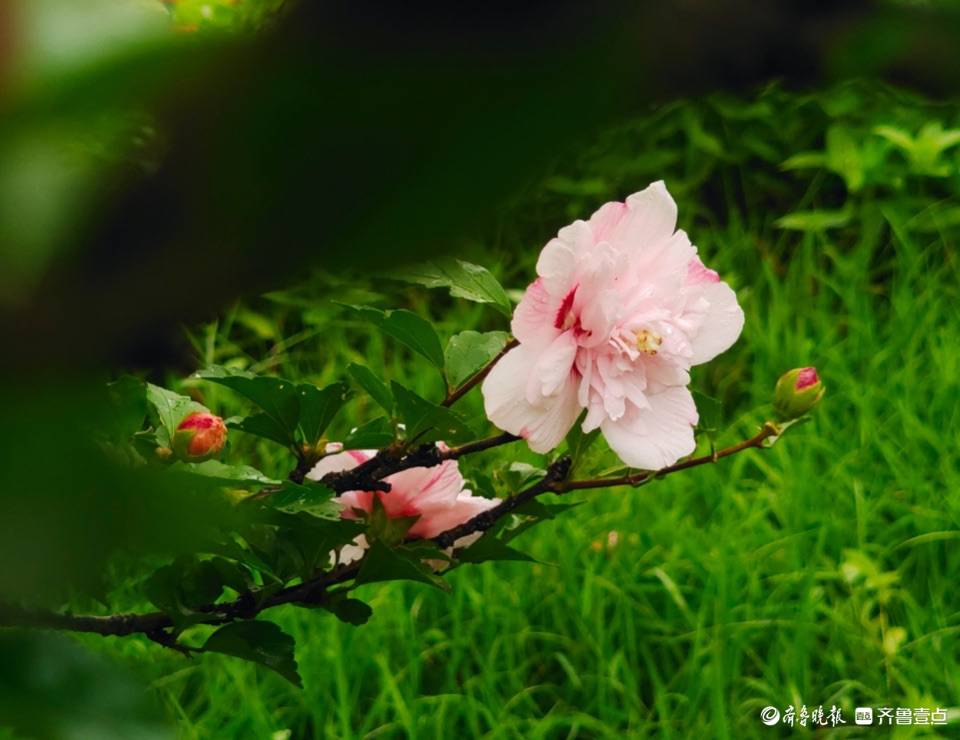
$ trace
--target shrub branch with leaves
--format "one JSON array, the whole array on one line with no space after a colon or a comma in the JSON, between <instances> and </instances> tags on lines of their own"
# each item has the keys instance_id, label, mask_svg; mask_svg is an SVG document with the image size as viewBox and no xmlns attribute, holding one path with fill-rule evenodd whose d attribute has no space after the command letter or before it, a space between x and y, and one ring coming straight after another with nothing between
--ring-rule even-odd
<instances>
[{"instance_id":1,"label":"shrub branch with leaves","mask_svg":"<svg viewBox=\"0 0 960 740\"><path fill-rule=\"evenodd\" d=\"M352 592L364 584L405 579L449 590L444 574L459 566L495 560L531 560L511 544L521 533L574 507L539 499L584 490L643 486L669 475L772 444L819 401L824 391L814 368L791 370L778 383L773 417L751 437L722 449L714 448L715 401L698 398L699 415L688 387L690 368L726 350L738 337L744 320L733 291L702 263L683 231L675 231L676 207L661 182L621 203L606 204L591 219L563 228L542 252L536 278L515 310L503 288L486 268L456 260L439 261L401 274L401 278L491 306L512 319L512 338L505 332L462 332L444 349L432 324L408 310L385 311L367 306L347 307L387 336L416 352L444 375L446 395L436 403L355 363L345 374L383 412L333 443L324 435L352 393L347 381L324 387L215 366L199 371L197 378L232 389L258 408L252 415L222 420L191 398L128 376L109 385L113 424L103 448L123 464L200 486L201 495L228 499L235 514L222 524L217 538L164 564L142 582L142 593L158 610L90 617L18 603L0 603L0 624L121 636L138 634L185 654L217 652L259 663L299 685L293 638L258 615L281 604L324 609L354 626L367 622L373 610ZM466 491L457 461L494 448L521 443L546 456L544 468L517 466L496 499ZM276 480L250 465L225 462L227 429L270 440L290 451L294 463L286 480ZM585 454L602 434L627 466L595 477L576 477ZM481 437L453 406L481 383L488 418L503 432ZM709 439L709 453L694 457L697 428ZM191 629L203 625L218 627L200 645Z\"/></svg>"}]
</instances>

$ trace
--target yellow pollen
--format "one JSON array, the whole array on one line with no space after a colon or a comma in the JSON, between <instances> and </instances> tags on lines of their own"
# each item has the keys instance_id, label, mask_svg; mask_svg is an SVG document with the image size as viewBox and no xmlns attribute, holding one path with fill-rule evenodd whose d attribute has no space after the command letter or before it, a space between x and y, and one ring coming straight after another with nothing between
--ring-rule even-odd
<instances>
[{"instance_id":1,"label":"yellow pollen","mask_svg":"<svg viewBox=\"0 0 960 740\"><path fill-rule=\"evenodd\" d=\"M642 329L636 333L636 346L638 350L648 355L653 356L657 355L660 346L663 340L661 336L646 329Z\"/></svg>"}]
</instances>

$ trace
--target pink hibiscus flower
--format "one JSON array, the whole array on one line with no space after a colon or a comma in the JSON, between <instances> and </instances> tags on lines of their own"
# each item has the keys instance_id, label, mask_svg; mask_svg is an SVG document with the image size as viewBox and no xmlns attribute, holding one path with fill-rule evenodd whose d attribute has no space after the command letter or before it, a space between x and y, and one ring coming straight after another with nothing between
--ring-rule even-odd
<instances>
[{"instance_id":1,"label":"pink hibiscus flower","mask_svg":"<svg viewBox=\"0 0 960 740\"><path fill-rule=\"evenodd\" d=\"M588 221L578 220L562 229L544 248L537 263L538 278L530 285L513 315L512 332L520 344L499 361L482 385L486 414L499 428L524 437L535 452L547 452L558 445L585 408L584 432L599 428L613 449L628 466L651 470L662 468L693 452L697 411L688 387L690 366L705 363L734 344L745 321L734 292L701 262L685 232L676 229L677 207L662 181L655 183L625 201L604 204Z\"/></svg>"},{"instance_id":2,"label":"pink hibiscus flower","mask_svg":"<svg viewBox=\"0 0 960 740\"><path fill-rule=\"evenodd\" d=\"M383 479L392 486L390 492L348 491L333 499L344 507L341 516L347 519L357 519L356 509L366 512L372 511L374 495L378 496L388 516L392 518L414 516L419 517L407 533L413 537L432 538L469 520L478 514L498 504L497 500L476 496L464 488L464 482L456 460L448 460L437 466L408 468ZM328 451L337 453L323 457L310 472L307 477L313 480L319 480L329 473L349 470L368 460L376 454L376 450L355 450L336 452L341 446L328 444ZM471 544L462 537L453 547L461 547ZM365 546L365 540L358 545Z\"/></svg>"}]
</instances>

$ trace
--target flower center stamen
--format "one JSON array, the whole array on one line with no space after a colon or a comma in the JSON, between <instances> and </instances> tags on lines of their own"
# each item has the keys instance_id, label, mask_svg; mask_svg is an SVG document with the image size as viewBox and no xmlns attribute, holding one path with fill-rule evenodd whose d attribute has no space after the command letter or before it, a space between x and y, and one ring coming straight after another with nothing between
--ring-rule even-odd
<instances>
[{"instance_id":1,"label":"flower center stamen","mask_svg":"<svg viewBox=\"0 0 960 740\"><path fill-rule=\"evenodd\" d=\"M659 347L664 339L659 335L646 329L641 329L636 334L636 346L639 351L651 356L657 355Z\"/></svg>"}]
</instances>

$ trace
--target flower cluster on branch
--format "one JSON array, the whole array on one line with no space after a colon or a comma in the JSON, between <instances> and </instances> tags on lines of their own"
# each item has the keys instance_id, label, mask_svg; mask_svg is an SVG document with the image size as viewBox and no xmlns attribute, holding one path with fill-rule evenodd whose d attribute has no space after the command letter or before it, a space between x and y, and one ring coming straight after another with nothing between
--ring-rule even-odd
<instances>
[{"instance_id":1,"label":"flower cluster on branch","mask_svg":"<svg viewBox=\"0 0 960 740\"><path fill-rule=\"evenodd\" d=\"M562 510L536 501L542 495L623 486L635 487L751 449L767 446L821 400L824 389L813 367L790 371L776 388L776 421L766 421L753 436L727 447L693 458L699 415L689 388L691 369L729 348L740 335L744 319L734 291L701 261L685 232L676 230L677 208L663 183L656 183L622 202L603 205L588 221L574 221L546 244L537 263L537 276L514 311L504 289L485 268L455 260L436 262L400 277L489 305L511 317L512 338L501 332L465 332L451 340L445 352L431 323L408 311L350 307L384 334L406 346L442 372L448 392L436 403L393 381L389 385L367 368L351 364L346 374L384 413L332 442L324 435L353 390L344 381L323 387L214 366L198 373L198 378L231 389L257 407L252 415L223 420L189 397L128 377L110 386L118 417L135 420L126 431L104 439L104 449L135 467L234 501L239 514L219 539L189 557L179 557L148 576L143 591L157 611L100 616L14 603L0 603L0 625L123 635L139 634L184 653L221 652L258 662L297 682L292 639L256 616L284 604L324 608L351 624L363 624L371 608L351 594L361 585L399 578L448 589L441 574L462 564L525 557L508 543L520 532ZM462 458L522 441L546 458L542 469L524 465L509 471L499 498L469 490L458 463ZM229 463L228 429L279 443L291 452L296 463L286 480L273 480L254 467ZM578 478L572 474L600 433L627 468L606 475ZM478 438L470 421L453 407L479 385L487 417L502 433ZM218 628L200 645L188 639L201 624Z\"/></svg>"}]
</instances>

